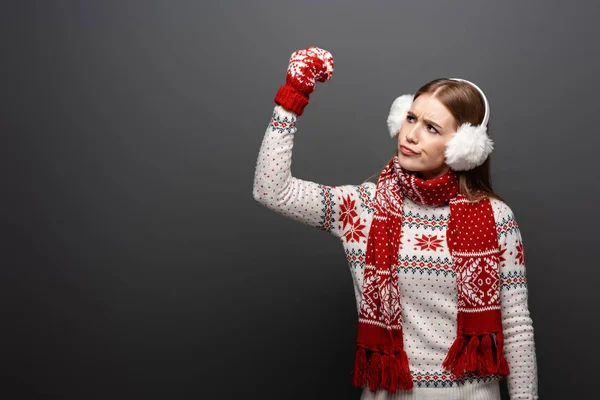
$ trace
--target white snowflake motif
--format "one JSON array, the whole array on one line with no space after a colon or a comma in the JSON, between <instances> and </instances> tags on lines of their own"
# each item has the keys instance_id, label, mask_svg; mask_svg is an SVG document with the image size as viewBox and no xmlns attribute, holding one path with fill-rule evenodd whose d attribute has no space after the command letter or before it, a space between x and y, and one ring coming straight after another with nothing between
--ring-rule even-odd
<instances>
[{"instance_id":1,"label":"white snowflake motif","mask_svg":"<svg viewBox=\"0 0 600 400\"><path fill-rule=\"evenodd\" d=\"M381 180L378 184L376 191L376 203L380 206L382 210L391 210L399 213L402 208L400 189L395 177L389 175L390 168L388 167L386 172L383 173L388 174L385 179Z\"/></svg>"},{"instance_id":2,"label":"white snowflake motif","mask_svg":"<svg viewBox=\"0 0 600 400\"><path fill-rule=\"evenodd\" d=\"M376 306L378 297L378 293L377 288L374 284L376 277L374 273L365 274L364 281L364 285L365 289L361 303L360 312L362 317L375 320L376 316L374 311L377 307Z\"/></svg>"},{"instance_id":3,"label":"white snowflake motif","mask_svg":"<svg viewBox=\"0 0 600 400\"><path fill-rule=\"evenodd\" d=\"M477 258L474 259L469 259L466 263L462 270L457 272L458 290L462 292L464 298L471 300L474 304L472 305L478 305L483 306L485 303L483 299L486 294L479 288L478 281L481 271Z\"/></svg>"}]
</instances>

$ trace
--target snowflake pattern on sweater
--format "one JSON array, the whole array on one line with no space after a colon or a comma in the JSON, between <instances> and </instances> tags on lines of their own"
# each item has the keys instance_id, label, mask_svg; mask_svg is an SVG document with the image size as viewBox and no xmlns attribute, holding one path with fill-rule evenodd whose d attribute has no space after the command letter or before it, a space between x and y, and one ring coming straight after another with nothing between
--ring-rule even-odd
<instances>
[{"instance_id":1,"label":"snowflake pattern on sweater","mask_svg":"<svg viewBox=\"0 0 600 400\"><path fill-rule=\"evenodd\" d=\"M456 335L457 298L456 275L446 240L446 234L450 211L449 205L429 206L417 203L406 197L403 212L402 235L398 257L405 349L407 353L415 387L444 388L480 384L502 378L498 376L484 377L469 375L460 380L440 367ZM367 239L374 212L373 204L376 184L370 181L359 185L328 186L293 177L291 173L291 160L297 115L276 105L260 148L255 173L253 191L254 198L268 208L289 218L330 233L341 241L351 271L358 313L362 294ZM500 200L491 199L501 254L499 269L503 332L505 339L505 356L511 372L506 378L511 399L537 399L537 367L532 320L528 309L527 282L523 241L513 213L509 206Z\"/></svg>"}]
</instances>

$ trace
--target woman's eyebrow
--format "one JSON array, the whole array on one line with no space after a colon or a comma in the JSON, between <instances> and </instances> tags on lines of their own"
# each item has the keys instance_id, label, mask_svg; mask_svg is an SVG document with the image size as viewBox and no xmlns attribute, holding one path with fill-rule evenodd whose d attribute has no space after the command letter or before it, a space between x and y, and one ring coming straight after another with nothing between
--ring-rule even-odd
<instances>
[{"instance_id":1,"label":"woman's eyebrow","mask_svg":"<svg viewBox=\"0 0 600 400\"><path fill-rule=\"evenodd\" d=\"M434 126L438 128L438 129L442 129L440 125L430 120L424 119L425 122Z\"/></svg>"},{"instance_id":2,"label":"woman's eyebrow","mask_svg":"<svg viewBox=\"0 0 600 400\"><path fill-rule=\"evenodd\" d=\"M443 128L440 125L432 121L427 119L423 119L425 122L434 126L441 130ZM416 116L412 111L408 111L407 114L411 115L411 116L416 118Z\"/></svg>"}]
</instances>

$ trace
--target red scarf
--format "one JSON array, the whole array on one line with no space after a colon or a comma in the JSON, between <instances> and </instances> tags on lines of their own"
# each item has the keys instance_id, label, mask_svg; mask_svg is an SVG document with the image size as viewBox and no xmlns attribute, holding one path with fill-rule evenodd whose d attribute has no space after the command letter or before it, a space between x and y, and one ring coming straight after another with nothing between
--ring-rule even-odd
<instances>
[{"instance_id":1,"label":"red scarf","mask_svg":"<svg viewBox=\"0 0 600 400\"><path fill-rule=\"evenodd\" d=\"M498 272L499 250L493 212L489 198L477 201L470 201L460 193L457 175L452 170L436 179L425 180L402 168L395 155L380 174L375 195L375 213L369 233L363 283L363 295L360 307L356 358L353 375L353 385L359 387L368 386L371 390L384 389L392 392L414 388L406 352L404 351L398 271L398 257L402 223L403 197L407 196L415 202L432 206L450 203L450 218L446 235L456 274L458 295L457 336L442 364L443 368L451 372L459 379L464 377L466 372L473 372L480 376L495 374L505 376L509 371L504 355Z\"/></svg>"}]
</instances>

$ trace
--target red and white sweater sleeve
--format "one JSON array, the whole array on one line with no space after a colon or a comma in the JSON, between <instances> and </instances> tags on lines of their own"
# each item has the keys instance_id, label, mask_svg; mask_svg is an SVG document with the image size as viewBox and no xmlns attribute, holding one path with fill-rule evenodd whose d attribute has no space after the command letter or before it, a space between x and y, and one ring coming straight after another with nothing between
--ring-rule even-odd
<instances>
[{"instance_id":1,"label":"red and white sweater sleeve","mask_svg":"<svg viewBox=\"0 0 600 400\"><path fill-rule=\"evenodd\" d=\"M274 109L263 139L256 164L253 188L253 197L261 204L291 219L317 228L330 233L339 238L346 236L365 235L360 227L360 215L374 194L375 185L370 182L359 185L329 186L293 177L291 171L292 153L294 137L297 130L297 115L277 105Z\"/></svg>"},{"instance_id":2,"label":"red and white sweater sleeve","mask_svg":"<svg viewBox=\"0 0 600 400\"><path fill-rule=\"evenodd\" d=\"M510 400L523 399L533 400L538 398L538 376L533 324L528 307L528 294L526 270L522 237L511 208L503 202L497 201L496 225L501 253L500 266L500 289L505 357L508 363L510 372L506 379Z\"/></svg>"}]
</instances>

